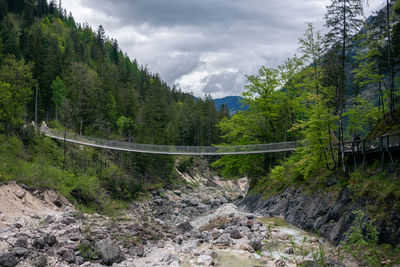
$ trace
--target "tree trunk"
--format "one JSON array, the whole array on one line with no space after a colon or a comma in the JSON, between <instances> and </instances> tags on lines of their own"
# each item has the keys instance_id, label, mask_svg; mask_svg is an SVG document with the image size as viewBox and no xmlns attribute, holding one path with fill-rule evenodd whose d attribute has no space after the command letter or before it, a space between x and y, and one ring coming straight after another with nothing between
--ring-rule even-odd
<instances>
[{"instance_id":1,"label":"tree trunk","mask_svg":"<svg viewBox=\"0 0 400 267\"><path fill-rule=\"evenodd\" d=\"M388 71L389 75L388 80L389 100L389 115L390 123L393 119L394 109L394 91L393 93L394 87L394 80L391 50L392 50L391 37L390 16L389 11L390 13L390 1L386 0L387 6L386 5L387 19L386 23L387 29L387 36L388 42L387 49L388 63L387 61L388 67Z\"/></svg>"},{"instance_id":2,"label":"tree trunk","mask_svg":"<svg viewBox=\"0 0 400 267\"><path fill-rule=\"evenodd\" d=\"M346 54L346 43L347 33L346 22L347 24L346 15L346 3L344 0L343 5L343 31L342 58L342 78L339 91L339 137L341 148L341 158L343 170L344 174L346 171L345 165L344 150L344 141L343 124L343 120L344 98L344 93L346 78L346 58L345 60Z\"/></svg>"},{"instance_id":3,"label":"tree trunk","mask_svg":"<svg viewBox=\"0 0 400 267\"><path fill-rule=\"evenodd\" d=\"M35 115L34 122L35 120L35 125L37 125L38 121L36 120L38 120L37 116L38 104L38 86L36 86L35 89Z\"/></svg>"}]
</instances>

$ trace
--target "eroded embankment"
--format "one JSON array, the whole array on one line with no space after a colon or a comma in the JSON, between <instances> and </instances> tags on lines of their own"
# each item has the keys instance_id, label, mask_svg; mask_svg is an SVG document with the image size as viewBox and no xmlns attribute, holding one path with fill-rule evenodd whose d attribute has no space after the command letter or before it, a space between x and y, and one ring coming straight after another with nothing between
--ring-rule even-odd
<instances>
[{"instance_id":1,"label":"eroded embankment","mask_svg":"<svg viewBox=\"0 0 400 267\"><path fill-rule=\"evenodd\" d=\"M339 196L335 198L329 194L321 192L320 191L310 195L303 192L302 187L296 190L292 189L287 189L282 193L265 200L261 194L249 194L237 204L240 210L265 216L276 217L280 217L293 224L307 231L319 232L321 236L338 246L345 238L347 233L353 224L355 219L354 211L361 210L367 210L367 205L373 205L373 201L366 198L355 198L352 192L348 189L344 189L340 192ZM379 232L379 243L398 244L400 241L400 215L394 209L386 212L386 218L381 219L376 221L376 226Z\"/></svg>"}]
</instances>

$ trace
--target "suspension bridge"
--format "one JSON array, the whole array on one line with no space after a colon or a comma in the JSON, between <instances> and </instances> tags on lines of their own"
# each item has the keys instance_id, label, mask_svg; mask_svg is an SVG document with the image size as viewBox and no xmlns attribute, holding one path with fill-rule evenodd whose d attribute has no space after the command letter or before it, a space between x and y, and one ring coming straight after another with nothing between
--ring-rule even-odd
<instances>
[{"instance_id":1,"label":"suspension bridge","mask_svg":"<svg viewBox=\"0 0 400 267\"><path fill-rule=\"evenodd\" d=\"M41 133L48 137L66 142L87 146L121 151L170 155L190 155L197 156L253 154L268 153L289 152L294 150L302 144L298 141L295 141L263 144L236 145L220 146L184 146L164 145L142 144L123 141L112 140L96 138L74 134L64 131L49 129L44 122L40 128ZM390 135L387 135L372 139L366 139L357 141L345 142L343 149L346 154L353 154L358 153L367 154L373 152L390 152L391 149L400 149L400 133ZM341 150L341 146L338 144L338 150Z\"/></svg>"}]
</instances>

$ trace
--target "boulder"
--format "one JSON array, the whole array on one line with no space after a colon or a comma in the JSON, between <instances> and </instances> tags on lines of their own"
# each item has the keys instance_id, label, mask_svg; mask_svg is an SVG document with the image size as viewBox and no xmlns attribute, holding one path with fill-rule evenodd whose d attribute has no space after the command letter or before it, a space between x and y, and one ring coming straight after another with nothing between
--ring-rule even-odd
<instances>
[{"instance_id":1,"label":"boulder","mask_svg":"<svg viewBox=\"0 0 400 267\"><path fill-rule=\"evenodd\" d=\"M137 256L141 257L145 256L144 247L143 245L138 245L140 246L136 247L135 251Z\"/></svg>"},{"instance_id":2,"label":"boulder","mask_svg":"<svg viewBox=\"0 0 400 267\"><path fill-rule=\"evenodd\" d=\"M199 203L200 202L196 199L192 199L191 198L190 203L192 206L197 206Z\"/></svg>"},{"instance_id":3,"label":"boulder","mask_svg":"<svg viewBox=\"0 0 400 267\"><path fill-rule=\"evenodd\" d=\"M38 257L37 257L34 262L34 265L37 267L46 267L48 264L47 258L43 255L42 255Z\"/></svg>"},{"instance_id":4,"label":"boulder","mask_svg":"<svg viewBox=\"0 0 400 267\"><path fill-rule=\"evenodd\" d=\"M261 243L260 239L256 238L252 238L249 242L249 245L256 251L261 251L262 247L262 243Z\"/></svg>"},{"instance_id":5,"label":"boulder","mask_svg":"<svg viewBox=\"0 0 400 267\"><path fill-rule=\"evenodd\" d=\"M242 237L242 236L239 230L233 230L230 235L231 238L236 239L241 239Z\"/></svg>"},{"instance_id":6,"label":"boulder","mask_svg":"<svg viewBox=\"0 0 400 267\"><path fill-rule=\"evenodd\" d=\"M191 229L193 230L190 230L189 234L191 238L201 238L202 234L199 230L195 229Z\"/></svg>"},{"instance_id":7,"label":"boulder","mask_svg":"<svg viewBox=\"0 0 400 267\"><path fill-rule=\"evenodd\" d=\"M183 240L180 236L176 236L178 237L173 238L173 242L179 244L181 244Z\"/></svg>"},{"instance_id":8,"label":"boulder","mask_svg":"<svg viewBox=\"0 0 400 267\"><path fill-rule=\"evenodd\" d=\"M207 255L202 255L198 257L196 263L200 265L209 266L213 265L213 258L211 256Z\"/></svg>"},{"instance_id":9,"label":"boulder","mask_svg":"<svg viewBox=\"0 0 400 267\"><path fill-rule=\"evenodd\" d=\"M28 240L25 238L20 238L16 240L14 244L16 246L14 247L18 247L27 248L28 246Z\"/></svg>"},{"instance_id":10,"label":"boulder","mask_svg":"<svg viewBox=\"0 0 400 267\"><path fill-rule=\"evenodd\" d=\"M38 249L42 249L44 248L46 244L43 237L39 237L41 238L37 238L33 243L32 246Z\"/></svg>"},{"instance_id":11,"label":"boulder","mask_svg":"<svg viewBox=\"0 0 400 267\"><path fill-rule=\"evenodd\" d=\"M4 253L0 253L0 266L8 267L12 267L17 265L19 261L17 257L11 252L2 252Z\"/></svg>"},{"instance_id":12,"label":"boulder","mask_svg":"<svg viewBox=\"0 0 400 267\"><path fill-rule=\"evenodd\" d=\"M254 223L251 227L251 231L255 232L260 230L260 225L258 223Z\"/></svg>"},{"instance_id":13,"label":"boulder","mask_svg":"<svg viewBox=\"0 0 400 267\"><path fill-rule=\"evenodd\" d=\"M228 247L232 244L232 240L229 236L229 234L223 234L225 235L221 235L215 242L216 244L224 246L228 246Z\"/></svg>"},{"instance_id":14,"label":"boulder","mask_svg":"<svg viewBox=\"0 0 400 267\"><path fill-rule=\"evenodd\" d=\"M52 234L49 234L44 237L44 241L47 245L51 247L57 243L57 241L56 236Z\"/></svg>"},{"instance_id":15,"label":"boulder","mask_svg":"<svg viewBox=\"0 0 400 267\"><path fill-rule=\"evenodd\" d=\"M69 263L74 263L76 258L75 257L74 251L70 250L65 250L62 256L64 261L65 261Z\"/></svg>"},{"instance_id":16,"label":"boulder","mask_svg":"<svg viewBox=\"0 0 400 267\"><path fill-rule=\"evenodd\" d=\"M98 251L98 253L102 260L104 264L108 265L112 265L114 263L119 263L125 260L125 257L119 246L114 243L110 238L109 238L98 241L95 245Z\"/></svg>"},{"instance_id":17,"label":"boulder","mask_svg":"<svg viewBox=\"0 0 400 267\"><path fill-rule=\"evenodd\" d=\"M25 248L19 247L15 247L12 251L16 257L24 257L28 256L29 253L27 249Z\"/></svg>"},{"instance_id":18,"label":"boulder","mask_svg":"<svg viewBox=\"0 0 400 267\"><path fill-rule=\"evenodd\" d=\"M166 253L162 256L162 262L164 262L168 264L172 263L173 262L179 262L179 258L175 255L171 253L168 252Z\"/></svg>"},{"instance_id":19,"label":"boulder","mask_svg":"<svg viewBox=\"0 0 400 267\"><path fill-rule=\"evenodd\" d=\"M26 195L26 192L20 189L21 190L17 190L15 193L16 196L21 199Z\"/></svg>"},{"instance_id":20,"label":"boulder","mask_svg":"<svg viewBox=\"0 0 400 267\"><path fill-rule=\"evenodd\" d=\"M283 252L283 253L291 255L292 254L294 254L294 248L292 247L288 247L284 249Z\"/></svg>"},{"instance_id":21,"label":"boulder","mask_svg":"<svg viewBox=\"0 0 400 267\"><path fill-rule=\"evenodd\" d=\"M185 232L189 231L193 229L193 226L188 222L184 222L182 223L177 226L178 230L182 231L180 232Z\"/></svg>"}]
</instances>

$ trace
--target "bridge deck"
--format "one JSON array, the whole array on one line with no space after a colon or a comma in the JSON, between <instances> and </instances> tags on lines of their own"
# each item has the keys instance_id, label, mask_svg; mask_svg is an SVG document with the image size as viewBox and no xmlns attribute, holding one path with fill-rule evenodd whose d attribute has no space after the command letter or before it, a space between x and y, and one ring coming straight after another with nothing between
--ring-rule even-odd
<instances>
[{"instance_id":1,"label":"bridge deck","mask_svg":"<svg viewBox=\"0 0 400 267\"><path fill-rule=\"evenodd\" d=\"M248 154L269 153L286 152L295 150L300 145L299 141L286 142L262 144L242 145L218 146L184 146L160 145L142 144L95 138L71 134L69 133L64 137L65 132L59 132L46 128L41 128L41 132L51 138L82 145L101 148L121 151L145 153L155 154L176 155L233 155ZM347 154L356 152L359 153L367 153L387 151L390 149L396 149L400 148L400 134L394 134L389 136L384 136L373 139L367 139L356 142L345 142L344 151Z\"/></svg>"},{"instance_id":2,"label":"bridge deck","mask_svg":"<svg viewBox=\"0 0 400 267\"><path fill-rule=\"evenodd\" d=\"M56 134L53 132L43 133L51 138L73 143L94 147L123 151L155 154L176 155L193 155L197 156L206 155L233 155L248 154L271 153L292 151L300 145L298 141L279 143L259 144L251 145L223 146L173 146L142 144L111 140L90 138L81 136L73 137L69 136L65 138L62 134Z\"/></svg>"}]
</instances>

